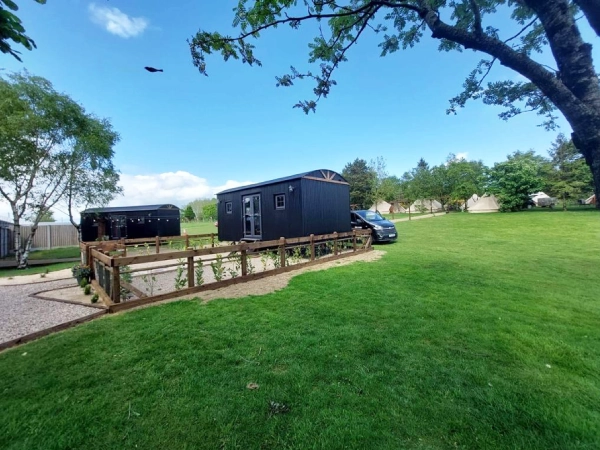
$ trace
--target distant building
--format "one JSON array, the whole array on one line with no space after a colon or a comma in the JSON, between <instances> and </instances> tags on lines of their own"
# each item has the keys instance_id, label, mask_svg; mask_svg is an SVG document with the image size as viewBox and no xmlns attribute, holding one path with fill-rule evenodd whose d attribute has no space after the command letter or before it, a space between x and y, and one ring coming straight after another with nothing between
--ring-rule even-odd
<instances>
[{"instance_id":1,"label":"distant building","mask_svg":"<svg viewBox=\"0 0 600 450\"><path fill-rule=\"evenodd\" d=\"M126 239L143 238L158 236L180 236L180 210L177 206L170 204L158 205L126 206L119 207L91 208L81 212L81 233L83 241L108 240L126 238Z\"/></svg>"}]
</instances>

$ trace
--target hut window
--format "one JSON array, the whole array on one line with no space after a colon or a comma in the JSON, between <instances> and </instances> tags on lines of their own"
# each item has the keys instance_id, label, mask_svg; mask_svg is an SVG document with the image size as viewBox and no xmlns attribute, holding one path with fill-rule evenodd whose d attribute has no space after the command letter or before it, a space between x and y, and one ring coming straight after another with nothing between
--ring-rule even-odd
<instances>
[{"instance_id":1,"label":"hut window","mask_svg":"<svg viewBox=\"0 0 600 450\"><path fill-rule=\"evenodd\" d=\"M228 214L232 214L232 202L226 202L225 207L227 215Z\"/></svg>"},{"instance_id":2,"label":"hut window","mask_svg":"<svg viewBox=\"0 0 600 450\"><path fill-rule=\"evenodd\" d=\"M285 194L277 194L279 195L275 195L275 209L280 210L286 209L285 208Z\"/></svg>"}]
</instances>

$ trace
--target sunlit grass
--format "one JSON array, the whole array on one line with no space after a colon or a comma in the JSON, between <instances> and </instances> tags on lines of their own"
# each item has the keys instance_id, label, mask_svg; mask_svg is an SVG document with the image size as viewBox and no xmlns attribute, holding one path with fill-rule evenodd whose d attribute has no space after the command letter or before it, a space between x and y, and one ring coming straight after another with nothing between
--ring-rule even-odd
<instances>
[{"instance_id":1,"label":"sunlit grass","mask_svg":"<svg viewBox=\"0 0 600 450\"><path fill-rule=\"evenodd\" d=\"M0 389L2 401L0 447L8 449L204 448L441 449L596 449L600 443L600 308L597 278L600 249L600 214L594 211L541 214L452 214L425 220L398 223L399 242L379 247L388 253L376 263L362 263L296 276L287 288L266 296L214 301L204 305L196 301L183 301L107 317L0 354ZM259 384L258 390L247 389L249 383Z\"/></svg>"}]
</instances>

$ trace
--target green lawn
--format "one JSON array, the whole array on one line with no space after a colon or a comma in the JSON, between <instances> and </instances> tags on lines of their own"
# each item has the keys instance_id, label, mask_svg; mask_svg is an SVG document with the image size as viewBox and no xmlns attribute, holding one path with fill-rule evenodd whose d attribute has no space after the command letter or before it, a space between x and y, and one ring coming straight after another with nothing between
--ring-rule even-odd
<instances>
[{"instance_id":1,"label":"green lawn","mask_svg":"<svg viewBox=\"0 0 600 450\"><path fill-rule=\"evenodd\" d=\"M182 301L107 317L0 354L0 449L164 449L168 448L247 449L600 449L600 304L597 277L600 258L600 214L594 211L570 212L499 214L451 214L424 220L398 223L399 242L379 247L389 252L379 262L358 264L296 276L287 288L269 295L211 302ZM257 391L245 388L250 381L261 386Z\"/></svg>"},{"instance_id":2,"label":"green lawn","mask_svg":"<svg viewBox=\"0 0 600 450\"><path fill-rule=\"evenodd\" d=\"M188 223L182 222L180 228L181 226L181 233L183 234L185 229L189 235L194 234L202 234L217 233L217 227L214 226L214 222L192 222Z\"/></svg>"},{"instance_id":3,"label":"green lawn","mask_svg":"<svg viewBox=\"0 0 600 450\"><path fill-rule=\"evenodd\" d=\"M72 246L68 247L62 247L46 250L39 250L31 252L29 258L31 260L52 259L75 258L80 257L80 250L78 246Z\"/></svg>"},{"instance_id":4,"label":"green lawn","mask_svg":"<svg viewBox=\"0 0 600 450\"><path fill-rule=\"evenodd\" d=\"M57 263L45 265L37 266L33 266L26 269L15 269L17 268L6 269L4 268L0 269L0 278L20 276L44 273L57 271L73 267L78 262L63 262L61 263Z\"/></svg>"},{"instance_id":5,"label":"green lawn","mask_svg":"<svg viewBox=\"0 0 600 450\"><path fill-rule=\"evenodd\" d=\"M0 278L37 274L43 273L47 271L51 272L73 267L77 262L61 262L40 266L33 266L24 270L12 269L0 269ZM39 250L31 252L29 256L29 260L57 259L72 258L78 258L80 255L80 249L76 246L72 246L70 247L63 247L46 250ZM5 260L13 259L14 257L10 258L5 258Z\"/></svg>"}]
</instances>

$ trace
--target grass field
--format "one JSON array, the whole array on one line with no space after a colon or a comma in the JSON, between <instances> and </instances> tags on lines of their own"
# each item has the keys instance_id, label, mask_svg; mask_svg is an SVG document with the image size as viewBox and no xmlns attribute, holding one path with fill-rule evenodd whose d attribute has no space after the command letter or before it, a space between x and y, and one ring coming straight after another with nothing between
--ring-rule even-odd
<instances>
[{"instance_id":1,"label":"grass field","mask_svg":"<svg viewBox=\"0 0 600 450\"><path fill-rule=\"evenodd\" d=\"M196 234L202 234L217 233L217 227L214 226L214 222L193 222L187 223L181 222L181 232L183 235L185 230L189 235Z\"/></svg>"},{"instance_id":2,"label":"grass field","mask_svg":"<svg viewBox=\"0 0 600 450\"><path fill-rule=\"evenodd\" d=\"M266 296L209 302L182 301L103 318L0 354L0 449L208 448L271 449L600 449L600 307L597 277L600 258L600 214L594 211L471 215L455 214L397 224L400 241L380 247L388 252L379 262L358 264L296 276L286 289ZM259 389L247 390L248 383L258 383Z\"/></svg>"}]
</instances>

